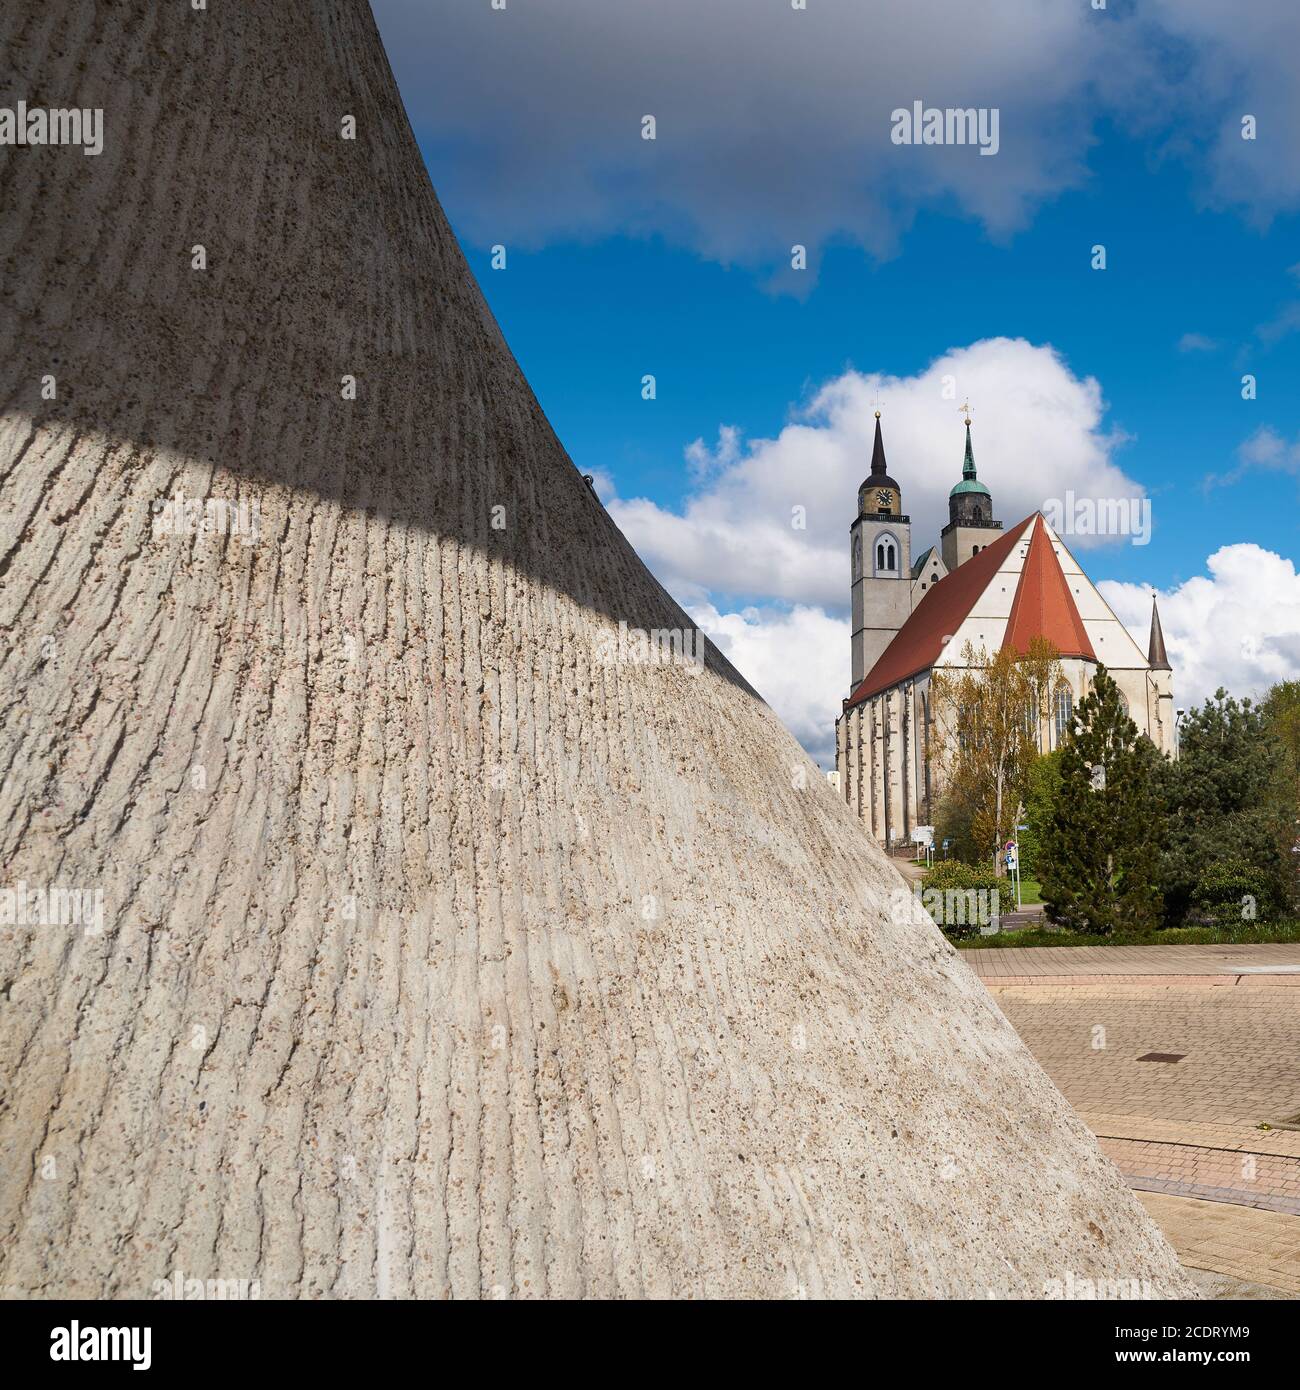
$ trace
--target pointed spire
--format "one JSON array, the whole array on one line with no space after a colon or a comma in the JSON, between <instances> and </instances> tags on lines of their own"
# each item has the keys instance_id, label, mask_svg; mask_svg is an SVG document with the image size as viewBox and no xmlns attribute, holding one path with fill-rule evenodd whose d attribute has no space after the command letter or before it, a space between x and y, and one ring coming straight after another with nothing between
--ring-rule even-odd
<instances>
[{"instance_id":1,"label":"pointed spire","mask_svg":"<svg viewBox=\"0 0 1300 1390\"><path fill-rule=\"evenodd\" d=\"M878 409L875 413L875 430L873 450L871 462L871 475L876 476L886 475L886 465L880 420L881 415Z\"/></svg>"},{"instance_id":2,"label":"pointed spire","mask_svg":"<svg viewBox=\"0 0 1300 1390\"><path fill-rule=\"evenodd\" d=\"M1148 656L1149 669L1169 671L1172 669L1167 658L1164 640L1157 607L1155 594L1153 592L1152 612Z\"/></svg>"},{"instance_id":3,"label":"pointed spire","mask_svg":"<svg viewBox=\"0 0 1300 1390\"><path fill-rule=\"evenodd\" d=\"M963 467L963 480L973 480L977 477L973 453L971 434L971 422L968 417L966 421L966 430L965 453Z\"/></svg>"}]
</instances>

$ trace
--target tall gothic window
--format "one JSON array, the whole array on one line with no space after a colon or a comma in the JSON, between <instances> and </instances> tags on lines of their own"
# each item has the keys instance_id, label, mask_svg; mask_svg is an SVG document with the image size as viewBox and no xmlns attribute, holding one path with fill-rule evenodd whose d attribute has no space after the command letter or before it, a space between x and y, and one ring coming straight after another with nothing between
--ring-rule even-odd
<instances>
[{"instance_id":1,"label":"tall gothic window","mask_svg":"<svg viewBox=\"0 0 1300 1390\"><path fill-rule=\"evenodd\" d=\"M1060 746L1069 730L1073 709L1073 700L1070 688L1064 683L1057 687L1055 699L1055 724L1056 746Z\"/></svg>"},{"instance_id":2,"label":"tall gothic window","mask_svg":"<svg viewBox=\"0 0 1300 1390\"><path fill-rule=\"evenodd\" d=\"M1024 713L1024 727L1027 738L1036 745L1038 744L1039 716L1037 701L1037 694L1032 692L1026 705Z\"/></svg>"},{"instance_id":3,"label":"tall gothic window","mask_svg":"<svg viewBox=\"0 0 1300 1390\"><path fill-rule=\"evenodd\" d=\"M875 550L876 566L876 573L891 573L898 570L898 551L896 543L892 537L885 536L878 539Z\"/></svg>"}]
</instances>

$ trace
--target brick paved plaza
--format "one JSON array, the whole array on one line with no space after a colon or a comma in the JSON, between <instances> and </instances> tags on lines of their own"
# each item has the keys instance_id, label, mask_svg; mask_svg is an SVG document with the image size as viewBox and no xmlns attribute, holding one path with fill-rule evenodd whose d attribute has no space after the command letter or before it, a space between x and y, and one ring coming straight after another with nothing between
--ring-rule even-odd
<instances>
[{"instance_id":1,"label":"brick paved plaza","mask_svg":"<svg viewBox=\"0 0 1300 1390\"><path fill-rule=\"evenodd\" d=\"M1045 948L962 952L1014 1026L1142 1198L1188 1264L1300 1297L1300 945ZM1140 1060L1150 1054L1179 1060Z\"/></svg>"}]
</instances>

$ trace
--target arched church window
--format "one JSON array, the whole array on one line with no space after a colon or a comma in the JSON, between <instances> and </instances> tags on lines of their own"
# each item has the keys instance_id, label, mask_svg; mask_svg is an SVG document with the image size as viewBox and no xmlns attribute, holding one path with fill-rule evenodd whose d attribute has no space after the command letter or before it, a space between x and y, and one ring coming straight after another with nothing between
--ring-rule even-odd
<instances>
[{"instance_id":1,"label":"arched church window","mask_svg":"<svg viewBox=\"0 0 1300 1390\"><path fill-rule=\"evenodd\" d=\"M1056 743L1059 747L1069 729L1073 711L1073 702L1072 693L1068 685L1062 684L1057 689L1055 699L1055 724Z\"/></svg>"},{"instance_id":2,"label":"arched church window","mask_svg":"<svg viewBox=\"0 0 1300 1390\"><path fill-rule=\"evenodd\" d=\"M1032 692L1024 710L1024 722L1025 734L1030 741L1036 744L1038 740L1039 714L1036 694Z\"/></svg>"},{"instance_id":3,"label":"arched church window","mask_svg":"<svg viewBox=\"0 0 1300 1390\"><path fill-rule=\"evenodd\" d=\"M1125 717L1131 717L1129 702L1122 692L1117 691L1118 700L1120 708Z\"/></svg>"},{"instance_id":4,"label":"arched church window","mask_svg":"<svg viewBox=\"0 0 1300 1390\"><path fill-rule=\"evenodd\" d=\"M899 562L899 549L895 538L888 534L883 534L877 538L875 549L875 569L877 574L892 574L898 572Z\"/></svg>"}]
</instances>

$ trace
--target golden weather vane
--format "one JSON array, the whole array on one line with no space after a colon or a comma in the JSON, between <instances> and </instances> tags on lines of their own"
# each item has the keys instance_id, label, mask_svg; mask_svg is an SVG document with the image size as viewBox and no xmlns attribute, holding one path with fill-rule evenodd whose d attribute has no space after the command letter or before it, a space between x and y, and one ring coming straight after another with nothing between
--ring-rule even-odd
<instances>
[{"instance_id":1,"label":"golden weather vane","mask_svg":"<svg viewBox=\"0 0 1300 1390\"><path fill-rule=\"evenodd\" d=\"M959 411L965 415L965 422L968 426L972 423L970 418L972 411L968 400L958 407Z\"/></svg>"}]
</instances>

